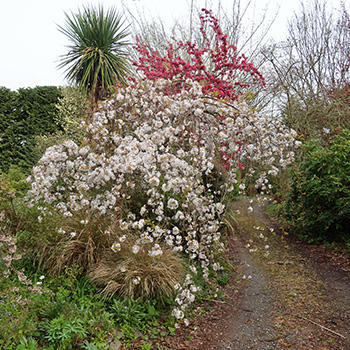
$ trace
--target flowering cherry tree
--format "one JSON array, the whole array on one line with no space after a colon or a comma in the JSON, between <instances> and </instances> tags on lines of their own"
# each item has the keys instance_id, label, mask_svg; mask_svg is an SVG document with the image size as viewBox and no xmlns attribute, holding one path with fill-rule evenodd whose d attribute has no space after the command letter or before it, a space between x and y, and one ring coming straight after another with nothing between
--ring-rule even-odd
<instances>
[{"instance_id":1,"label":"flowering cherry tree","mask_svg":"<svg viewBox=\"0 0 350 350\"><path fill-rule=\"evenodd\" d=\"M225 209L223 199L226 193L242 185L237 175L242 164L260 163L255 186L262 188L267 187L268 175L276 175L280 167L290 163L294 156L292 149L296 146L295 133L287 129L280 123L255 113L242 101L227 102L203 91L203 85L189 78L182 83L187 87L170 96L164 92L169 85L169 80L158 79L152 82L146 81L132 87L120 88L113 98L101 104L99 109L85 125L87 137L80 146L69 140L48 149L33 171L30 181L32 186L27 198L29 205L38 205L44 217L58 212L63 216L62 225L56 229L69 244L74 244L85 231L90 222L98 220L107 223L94 240L106 236L111 236L109 249L117 254L126 242L132 240L132 253L136 255L146 251L150 257L157 259L169 248L188 258L190 262L189 268L195 275L199 267L208 278L209 269L218 270L217 253L224 251L220 238L220 222ZM177 318L183 319L185 308L194 300L196 289L189 272L182 283L173 287L177 290L176 305L172 314ZM210 176L214 171L225 180L219 189L202 180L204 175ZM227 155L227 169L220 167L217 160L218 154ZM67 223L76 218L74 228L69 228ZM135 284L142 282L142 276L137 276ZM99 261L91 261L90 269ZM117 222L114 226L108 223Z\"/></svg>"},{"instance_id":2,"label":"flowering cherry tree","mask_svg":"<svg viewBox=\"0 0 350 350\"><path fill-rule=\"evenodd\" d=\"M61 238L62 246L60 260L65 264L75 259L93 273L94 269L101 261L107 250L114 256L122 256L123 250L134 256L146 256L148 261L155 262L172 252L190 261L183 280L170 286L177 292L173 314L178 319L184 319L186 307L194 301L197 288L191 276L200 272L208 279L210 269L216 271L221 269L218 258L224 249L221 239L221 224L225 209L225 195L232 190L244 191L245 184L239 174L242 168L254 179L256 188L265 191L269 185L269 179L294 160L293 148L297 146L294 131L286 129L279 121L255 113L240 96L250 84L237 81L237 74L242 72L249 77L251 82L264 86L264 79L256 68L243 55L239 56L236 48L230 45L211 11L203 10L200 18L204 47L200 50L194 42L179 42L177 47L169 46L167 57L161 57L138 41L137 49L141 55L136 67L144 73L145 79L127 87L119 87L110 99L100 104L95 114L84 123L86 137L80 146L69 139L59 145L48 148L29 179L31 187L27 197L28 205L37 206L41 213L39 220L46 216L61 216L57 221L57 235ZM141 275L130 275L129 281L136 286L133 290L142 285L145 277ZM118 266L118 276L126 273L129 265ZM219 187L207 180L214 177L222 179ZM214 44L209 43L208 28L214 32ZM94 247L99 249L97 255L90 254ZM183 59L178 53L183 52Z\"/></svg>"}]
</instances>

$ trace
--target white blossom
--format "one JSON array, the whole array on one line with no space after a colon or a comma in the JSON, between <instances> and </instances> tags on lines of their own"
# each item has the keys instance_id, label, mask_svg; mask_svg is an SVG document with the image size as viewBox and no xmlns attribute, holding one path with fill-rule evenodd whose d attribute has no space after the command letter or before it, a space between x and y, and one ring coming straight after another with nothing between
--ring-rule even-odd
<instances>
[{"instance_id":1,"label":"white blossom","mask_svg":"<svg viewBox=\"0 0 350 350\"><path fill-rule=\"evenodd\" d=\"M140 248L140 246L136 245L135 244L132 248L132 252L135 254L137 254L139 252Z\"/></svg>"},{"instance_id":2,"label":"white blossom","mask_svg":"<svg viewBox=\"0 0 350 350\"><path fill-rule=\"evenodd\" d=\"M209 277L209 267L220 269L212 251L222 252L220 225L220 216L226 212L223 198L227 191L244 191L246 187L245 178L237 177L241 169L248 166L247 177L255 181L254 186L261 191L270 190L269 178L278 174L281 168L288 166L294 159L293 148L298 145L295 132L287 129L275 119L255 113L244 101L228 104L212 97L203 96L201 84L188 81L188 89L172 95L160 93L168 82L161 79L153 83L131 87L119 88L114 98L101 103L95 114L85 122L86 138L81 146L70 140L48 148L28 179L31 187L27 197L28 206L38 206L41 218L56 213L81 225L94 225L94 220L81 219L80 213L84 213L86 218L96 218L106 226L102 230L116 236L111 249L117 252L125 242L131 244L133 254L146 251L153 259L163 254L162 242L167 242L169 248L187 255L191 262L190 268L194 274L197 266L202 268L204 278ZM186 307L194 301L195 287L190 275L177 290L177 304L173 312L176 319L183 319ZM226 180L222 188L216 188L211 181L205 184L204 177L220 176ZM62 226L66 229L56 228L59 233L71 232L73 238L76 234L76 227ZM217 155L223 152L230 157L223 166L216 166L220 161ZM135 277L134 284L140 283L140 277ZM118 223L118 227L109 227L112 222ZM120 229L126 234L119 237ZM213 117L219 113L222 118Z\"/></svg>"}]
</instances>

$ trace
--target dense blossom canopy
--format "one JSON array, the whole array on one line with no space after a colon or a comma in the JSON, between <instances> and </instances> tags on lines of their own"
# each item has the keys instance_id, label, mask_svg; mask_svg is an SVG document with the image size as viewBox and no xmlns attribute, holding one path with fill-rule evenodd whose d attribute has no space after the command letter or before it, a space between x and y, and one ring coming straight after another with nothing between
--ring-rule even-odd
<instances>
[{"instance_id":1,"label":"dense blossom canopy","mask_svg":"<svg viewBox=\"0 0 350 350\"><path fill-rule=\"evenodd\" d=\"M216 271L219 267L214 255L223 249L220 239L220 218L225 208L222 201L225 194L240 185L238 175L239 169L245 164L258 163L260 171L256 179L256 187L266 189L268 174L277 174L279 166L287 166L293 159L291 148L295 146L294 133L284 128L280 123L252 112L244 102L237 102L233 105L204 94L201 85L191 80L185 81L189 88L171 96L163 93L169 81L159 79L151 84L141 84L136 87L121 88L114 98L100 105L100 109L85 126L87 133L86 140L79 146L69 139L60 145L49 148L33 171L28 199L31 205L39 205L43 215L50 215L54 211L59 211L65 218L79 216L82 227L95 218L103 216L107 221L119 217L119 230L116 234L116 241L111 247L116 253L131 234L137 237L132 250L135 255L145 248L150 256L162 255L162 247L166 246L186 254L192 263L190 267L195 274L199 265L207 277L210 265ZM184 307L193 301L195 288L188 274L183 285L178 287L177 307L173 314L182 319ZM214 172L225 180L220 188L214 188L210 182L203 182L203 177ZM225 170L218 160L218 154L226 154L229 166ZM68 239L75 239L72 232L66 232Z\"/></svg>"}]
</instances>

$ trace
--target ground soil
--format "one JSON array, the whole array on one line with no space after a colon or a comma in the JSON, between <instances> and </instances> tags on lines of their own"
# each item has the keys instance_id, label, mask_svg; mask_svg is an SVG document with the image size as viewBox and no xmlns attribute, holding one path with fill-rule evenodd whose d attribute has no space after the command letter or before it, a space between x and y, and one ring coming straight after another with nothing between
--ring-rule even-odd
<instances>
[{"instance_id":1,"label":"ground soil","mask_svg":"<svg viewBox=\"0 0 350 350\"><path fill-rule=\"evenodd\" d=\"M254 349L290 349L297 350L322 349L350 350L350 262L347 256L322 246L308 244L297 239L281 229L264 212L261 205L244 200L235 202L232 209L234 214L233 229L228 238L228 250L226 258L234 267L228 284L222 287L224 298L212 300L204 313L203 305L197 305L193 313L191 325L178 331L174 337L159 344L158 349L214 350L233 349L239 350ZM251 205L255 210L247 210Z\"/></svg>"}]
</instances>

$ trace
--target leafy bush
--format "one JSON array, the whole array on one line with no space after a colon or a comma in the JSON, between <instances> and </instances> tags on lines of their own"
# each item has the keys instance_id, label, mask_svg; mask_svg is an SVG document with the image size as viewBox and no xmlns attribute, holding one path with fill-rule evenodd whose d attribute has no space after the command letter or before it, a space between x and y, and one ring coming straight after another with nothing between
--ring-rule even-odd
<instances>
[{"instance_id":1,"label":"leafy bush","mask_svg":"<svg viewBox=\"0 0 350 350\"><path fill-rule=\"evenodd\" d=\"M109 310L109 301L104 300L97 292L96 287L88 284L87 280L80 277L80 268L67 268L64 274L58 277L53 277L41 275L42 271L30 272L26 271L16 274L11 267L8 276L2 273L0 275L0 348L8 350L17 349L53 349L81 349L85 342L91 349L94 345L100 348L106 348L107 337L115 330L116 325ZM0 231L0 244L2 243ZM10 247L13 247L12 241Z\"/></svg>"},{"instance_id":2,"label":"leafy bush","mask_svg":"<svg viewBox=\"0 0 350 350\"><path fill-rule=\"evenodd\" d=\"M23 337L20 342L20 343L16 348L16 350L37 350L37 347L38 345L36 340L30 337L30 338Z\"/></svg>"},{"instance_id":3,"label":"leafy bush","mask_svg":"<svg viewBox=\"0 0 350 350\"><path fill-rule=\"evenodd\" d=\"M69 86L60 89L62 97L58 98L58 101L56 105L57 111L54 120L55 124L61 128L50 134L46 133L35 136L35 148L34 148L36 160L37 161L41 158L47 148L56 144L62 143L65 139L70 139L75 142L80 143L84 135L84 128L81 127L81 122L90 113L89 111L90 107L85 97L78 87L73 86Z\"/></svg>"},{"instance_id":4,"label":"leafy bush","mask_svg":"<svg viewBox=\"0 0 350 350\"><path fill-rule=\"evenodd\" d=\"M2 174L0 171L0 213L2 212L6 217L8 221L8 228L12 234L16 234L21 228L25 220L20 213L23 208L23 204L21 200L28 189L28 185L25 181L25 175L20 171L18 167L13 166L9 169L8 174Z\"/></svg>"},{"instance_id":5,"label":"leafy bush","mask_svg":"<svg viewBox=\"0 0 350 350\"><path fill-rule=\"evenodd\" d=\"M286 218L299 234L312 239L331 241L349 239L350 225L350 131L344 131L332 139L327 147L323 147L315 142L309 142L304 146L306 151L305 156L299 168L294 173L291 193L286 203Z\"/></svg>"}]
</instances>

